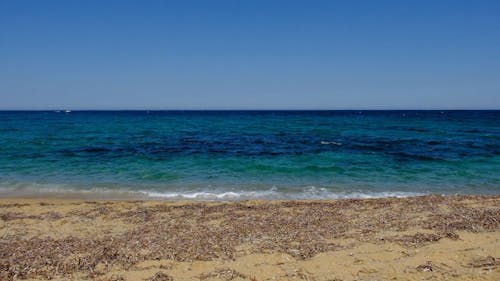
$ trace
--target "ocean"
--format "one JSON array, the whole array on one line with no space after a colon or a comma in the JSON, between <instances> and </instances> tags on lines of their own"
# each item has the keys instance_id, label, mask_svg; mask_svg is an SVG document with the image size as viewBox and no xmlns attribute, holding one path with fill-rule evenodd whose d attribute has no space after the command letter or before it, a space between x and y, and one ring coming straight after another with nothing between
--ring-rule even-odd
<instances>
[{"instance_id":1,"label":"ocean","mask_svg":"<svg viewBox=\"0 0 500 281\"><path fill-rule=\"evenodd\" d=\"M500 111L150 111L0 111L0 196L43 196L108 198L230 200L255 199L311 199L395 197L431 194L500 194Z\"/></svg>"}]
</instances>

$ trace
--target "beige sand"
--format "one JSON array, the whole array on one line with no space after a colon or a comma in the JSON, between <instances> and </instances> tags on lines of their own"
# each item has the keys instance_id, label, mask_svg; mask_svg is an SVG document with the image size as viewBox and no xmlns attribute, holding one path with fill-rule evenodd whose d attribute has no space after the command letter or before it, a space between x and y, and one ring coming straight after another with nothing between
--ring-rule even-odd
<instances>
[{"instance_id":1,"label":"beige sand","mask_svg":"<svg viewBox=\"0 0 500 281\"><path fill-rule=\"evenodd\" d=\"M413 198L318 201L255 201L223 203L140 201L96 201L41 199L0 199L0 280L28 279L87 280L500 280L500 196L426 196Z\"/></svg>"}]
</instances>

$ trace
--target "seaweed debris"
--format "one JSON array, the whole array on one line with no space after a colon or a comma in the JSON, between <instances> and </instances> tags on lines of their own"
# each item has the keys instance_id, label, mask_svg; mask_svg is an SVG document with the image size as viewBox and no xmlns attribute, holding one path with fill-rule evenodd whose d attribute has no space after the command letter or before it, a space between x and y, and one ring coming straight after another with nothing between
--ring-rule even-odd
<instances>
[{"instance_id":1,"label":"seaweed debris","mask_svg":"<svg viewBox=\"0 0 500 281\"><path fill-rule=\"evenodd\" d=\"M0 222L6 231L0 238L0 280L39 278L69 277L77 274L93 279L103 277L114 267L129 269L141 261L165 259L179 261L232 260L243 254L251 253L287 253L298 259L308 259L319 253L341 249L345 246L335 244L335 239L344 238L380 243L379 233L386 231L402 232L412 229L426 229L435 231L431 234L421 233L391 238L396 242L413 247L436 242L443 238L458 239L457 231L486 232L500 230L500 196L442 196L433 195L421 197L372 199L363 200L355 199L325 201L277 201L214 203L203 203L195 202L183 204L160 202L153 204L133 203L119 204L91 202L77 211L72 210L65 213L61 211L35 215L12 211L17 205L0 209ZM27 218L49 223L62 223L67 220L81 222L82 226L94 224L95 218L111 226L116 221L129 226L121 232L96 232L95 235L52 237L49 232L42 236L26 236L27 226L18 221ZM472 267L498 268L497 258L488 258L471 262ZM434 265L430 264L419 268L423 270L432 270ZM245 244L245 253L236 250ZM234 272L230 274L226 276L238 276Z\"/></svg>"}]
</instances>

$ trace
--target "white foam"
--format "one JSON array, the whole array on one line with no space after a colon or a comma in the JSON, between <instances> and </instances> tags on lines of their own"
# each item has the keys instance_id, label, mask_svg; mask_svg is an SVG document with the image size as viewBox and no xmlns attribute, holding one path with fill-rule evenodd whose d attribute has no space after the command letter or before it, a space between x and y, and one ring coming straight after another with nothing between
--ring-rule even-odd
<instances>
[{"instance_id":1,"label":"white foam","mask_svg":"<svg viewBox=\"0 0 500 281\"><path fill-rule=\"evenodd\" d=\"M350 192L344 191L338 192L330 191L325 188L312 187L306 187L299 191L289 191L280 192L275 186L271 189L262 191L246 191L206 192L159 192L141 191L150 198L176 199L197 200L245 200L252 199L275 200L293 200L322 199L344 199L357 198L361 199L366 198L383 198L394 197L399 198L425 195L426 193L396 191L392 192L386 191L388 192Z\"/></svg>"},{"instance_id":2,"label":"white foam","mask_svg":"<svg viewBox=\"0 0 500 281\"><path fill-rule=\"evenodd\" d=\"M335 145L340 146L343 144L339 142L330 141L332 142L326 141L321 141L320 143L323 145Z\"/></svg>"},{"instance_id":3,"label":"white foam","mask_svg":"<svg viewBox=\"0 0 500 281\"><path fill-rule=\"evenodd\" d=\"M140 191L148 196L148 197L153 198L178 199L210 200L232 200L255 199L264 199L268 198L270 199L277 198L279 194L274 186L272 189L261 191L230 191L210 192L206 191L194 192L160 192Z\"/></svg>"},{"instance_id":4,"label":"white foam","mask_svg":"<svg viewBox=\"0 0 500 281\"><path fill-rule=\"evenodd\" d=\"M308 186L300 188L288 188L282 189L275 187L265 190L228 190L213 188L207 188L203 190L182 191L182 190L167 191L151 190L134 190L123 188L104 188L100 187L86 188L64 185L42 184L13 184L15 185L0 186L0 196L9 197L46 197L69 198L118 199L154 199L177 200L230 201L257 199L266 200L292 200L325 199L372 198L400 197L405 197L425 195L425 193L398 191L384 191L380 192L368 191L337 191L322 187Z\"/></svg>"}]
</instances>

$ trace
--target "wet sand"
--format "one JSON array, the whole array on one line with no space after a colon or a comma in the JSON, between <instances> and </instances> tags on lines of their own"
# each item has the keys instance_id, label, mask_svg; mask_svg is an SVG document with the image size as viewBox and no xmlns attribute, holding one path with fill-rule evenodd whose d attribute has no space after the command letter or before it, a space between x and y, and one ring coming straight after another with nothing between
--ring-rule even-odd
<instances>
[{"instance_id":1,"label":"wet sand","mask_svg":"<svg viewBox=\"0 0 500 281\"><path fill-rule=\"evenodd\" d=\"M168 201L93 201L62 199L0 199L0 280L164 280L500 280L500 196L424 196L407 198L311 201L180 202Z\"/></svg>"}]
</instances>

